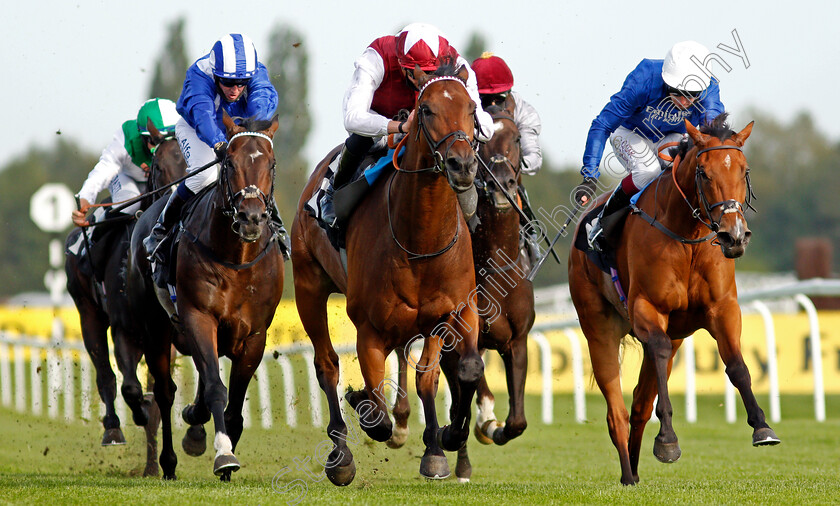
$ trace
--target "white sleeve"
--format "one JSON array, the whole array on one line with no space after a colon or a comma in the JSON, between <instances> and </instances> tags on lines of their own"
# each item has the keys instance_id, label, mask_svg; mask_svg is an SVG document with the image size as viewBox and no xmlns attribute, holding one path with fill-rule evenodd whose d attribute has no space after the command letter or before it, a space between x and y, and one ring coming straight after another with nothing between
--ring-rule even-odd
<instances>
[{"instance_id":1,"label":"white sleeve","mask_svg":"<svg viewBox=\"0 0 840 506\"><path fill-rule=\"evenodd\" d=\"M372 48L368 47L354 63L355 68L350 85L344 96L343 103L343 120L345 129L349 132L369 137L375 137L387 134L387 127L390 120L372 111L371 106L374 94L383 81L385 72L384 63L380 55Z\"/></svg>"},{"instance_id":2,"label":"white sleeve","mask_svg":"<svg viewBox=\"0 0 840 506\"><path fill-rule=\"evenodd\" d=\"M457 65L465 65L468 71L468 77L466 86L469 94L476 105L476 114L478 122L476 126L476 136L479 141L486 142L492 137L494 131L493 120L491 116L483 110L478 90L476 77L469 64L463 57L459 56L457 60Z\"/></svg>"},{"instance_id":3,"label":"white sleeve","mask_svg":"<svg viewBox=\"0 0 840 506\"><path fill-rule=\"evenodd\" d=\"M115 134L113 139L103 150L98 162L90 172L79 193L79 197L85 199L91 203L95 203L98 195L102 190L106 189L111 181L118 173L125 164L131 163L130 156L124 146L125 138L121 128Z\"/></svg>"},{"instance_id":4,"label":"white sleeve","mask_svg":"<svg viewBox=\"0 0 840 506\"><path fill-rule=\"evenodd\" d=\"M541 149L539 143L539 136L541 132L541 120L535 108L521 98L519 94L515 92L511 92L515 101L514 120L521 135L521 140L520 142L523 160L522 172L529 175L534 175L540 170L542 163L542 158Z\"/></svg>"}]
</instances>

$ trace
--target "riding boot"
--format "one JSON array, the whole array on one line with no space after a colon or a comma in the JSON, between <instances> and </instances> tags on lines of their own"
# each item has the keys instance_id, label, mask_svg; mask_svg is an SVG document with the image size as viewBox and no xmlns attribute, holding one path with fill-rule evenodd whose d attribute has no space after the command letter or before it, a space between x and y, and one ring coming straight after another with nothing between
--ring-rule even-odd
<instances>
[{"instance_id":1,"label":"riding boot","mask_svg":"<svg viewBox=\"0 0 840 506\"><path fill-rule=\"evenodd\" d=\"M332 177L330 186L325 191L325 193L320 202L321 214L321 219L331 227L337 227L337 222L334 203L334 192L349 182L356 170L363 157L354 154L345 146L342 150L339 163L336 172Z\"/></svg>"},{"instance_id":2,"label":"riding boot","mask_svg":"<svg viewBox=\"0 0 840 506\"><path fill-rule=\"evenodd\" d=\"M288 233L285 227L275 200L273 198L269 207L271 226L278 238L282 253L285 259L288 260L290 256L291 247Z\"/></svg>"},{"instance_id":3,"label":"riding boot","mask_svg":"<svg viewBox=\"0 0 840 506\"><path fill-rule=\"evenodd\" d=\"M604 246L603 242L604 230L602 227L602 222L604 218L620 210L629 205L631 196L626 194L620 184L614 191L604 206L599 214L590 224L587 236L588 243L591 249L601 252Z\"/></svg>"},{"instance_id":4,"label":"riding boot","mask_svg":"<svg viewBox=\"0 0 840 506\"><path fill-rule=\"evenodd\" d=\"M158 250L161 243L173 225L180 217L183 206L185 202L180 196L177 191L173 192L161 213L149 236L143 240L143 245L147 253L149 262L156 261L161 263L164 259L163 253Z\"/></svg>"}]
</instances>

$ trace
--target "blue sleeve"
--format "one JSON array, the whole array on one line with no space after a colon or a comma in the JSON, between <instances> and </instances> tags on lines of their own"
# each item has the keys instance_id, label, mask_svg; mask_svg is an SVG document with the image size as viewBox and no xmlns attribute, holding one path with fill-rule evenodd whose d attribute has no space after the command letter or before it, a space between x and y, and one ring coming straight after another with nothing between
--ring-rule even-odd
<instances>
[{"instance_id":1,"label":"blue sleeve","mask_svg":"<svg viewBox=\"0 0 840 506\"><path fill-rule=\"evenodd\" d=\"M266 68L262 63L258 63L257 71L251 79L248 86L248 91L246 113L246 117L253 117L260 120L270 120L278 104L278 94L270 80L268 72Z\"/></svg>"},{"instance_id":2,"label":"blue sleeve","mask_svg":"<svg viewBox=\"0 0 840 506\"><path fill-rule=\"evenodd\" d=\"M713 121L716 117L724 112L725 108L720 99L719 81L713 79L706 93L704 93L699 102L703 109L700 119L699 124L707 123Z\"/></svg>"},{"instance_id":3,"label":"blue sleeve","mask_svg":"<svg viewBox=\"0 0 840 506\"><path fill-rule=\"evenodd\" d=\"M188 69L181 94L176 107L177 111L196 132L201 140L211 147L217 143L226 140L225 132L217 125L215 100L216 96L215 84L212 78L199 70L194 64Z\"/></svg>"},{"instance_id":4,"label":"blue sleeve","mask_svg":"<svg viewBox=\"0 0 840 506\"><path fill-rule=\"evenodd\" d=\"M612 96L609 101L592 123L588 133L583 159L583 167L580 173L586 177L600 177L599 167L605 146L610 135L623 123L635 114L644 106L646 98L646 77L639 65L627 77L620 91Z\"/></svg>"}]
</instances>

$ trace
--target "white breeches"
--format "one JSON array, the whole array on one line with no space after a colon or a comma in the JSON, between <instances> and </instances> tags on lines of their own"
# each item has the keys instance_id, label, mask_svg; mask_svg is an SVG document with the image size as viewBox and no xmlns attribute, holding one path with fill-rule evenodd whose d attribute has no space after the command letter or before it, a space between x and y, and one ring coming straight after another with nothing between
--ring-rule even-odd
<instances>
[{"instance_id":1,"label":"white breeches","mask_svg":"<svg viewBox=\"0 0 840 506\"><path fill-rule=\"evenodd\" d=\"M616 157L631 176L633 182L637 189L641 189L649 183L661 172L662 168L657 157L658 151L661 146L670 142L678 142L683 136L679 133L670 133L655 142L635 132L620 126L610 137L610 143Z\"/></svg>"},{"instance_id":2,"label":"white breeches","mask_svg":"<svg viewBox=\"0 0 840 506\"><path fill-rule=\"evenodd\" d=\"M187 165L187 174L191 173L216 159L216 155L212 148L200 140L196 131L181 117L176 124L175 132L183 155ZM188 189L196 193L217 180L219 167L216 165L186 179L185 183Z\"/></svg>"}]
</instances>

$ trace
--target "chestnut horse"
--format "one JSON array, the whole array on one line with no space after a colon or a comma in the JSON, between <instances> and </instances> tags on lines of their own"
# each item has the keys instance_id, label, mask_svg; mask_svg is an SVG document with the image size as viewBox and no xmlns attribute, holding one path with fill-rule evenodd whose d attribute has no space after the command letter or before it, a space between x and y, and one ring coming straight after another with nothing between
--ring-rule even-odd
<instances>
[{"instance_id":1,"label":"chestnut horse","mask_svg":"<svg viewBox=\"0 0 840 506\"><path fill-rule=\"evenodd\" d=\"M347 272L343 268L339 253L331 246L325 233L303 207L305 203L318 188L331 156L321 161L302 193L292 229L292 257L297 308L303 325L315 349L314 367L330 408L329 434L334 446L324 470L333 484L348 485L355 477L355 462L346 442L348 429L342 416L337 389L339 377L338 360L328 333L326 303L330 293L343 292L346 296L348 314L357 331L357 354L366 389L346 394L346 399L358 412L362 428L374 441L386 441L392 436L392 425L387 412L384 390L385 359L390 352L425 336L423 355L419 364L416 385L424 406L426 428L422 437L426 446L419 472L428 478L444 478L450 474L443 450L457 451L469 436L470 401L483 371L483 363L477 349L478 315L466 309L475 290L472 250L467 226L455 195L472 187L477 165L474 148L475 106L466 89L467 68L445 65L428 75L417 66L414 71L415 84L419 90L415 108L417 120L403 140L405 152L397 170L379 178L349 220L347 231ZM441 349L456 347L460 353L457 380L460 385L459 409L450 426L439 429L434 405Z\"/></svg>"},{"instance_id":2,"label":"chestnut horse","mask_svg":"<svg viewBox=\"0 0 840 506\"><path fill-rule=\"evenodd\" d=\"M142 356L142 339L138 332L137 315L130 305L125 292L125 262L128 254L130 234L135 224L135 220L122 221L123 215L114 212L114 224L102 223L101 227L111 227L99 240L108 242L102 246L106 254L96 254L96 267L104 271L104 300L89 269L81 268L80 262L91 262L92 253L88 251L84 257L72 254L66 255L65 268L68 281L67 286L79 313L84 344L96 371L97 388L106 411L103 422L104 430L101 446L120 445L126 443L115 408L116 390L116 379L110 363L106 329L111 328L116 363L123 376L122 395L132 413L134 423L146 427L147 445L147 462L143 476L158 475L156 442L155 437L159 422L159 413L151 397L144 398L143 389L135 371ZM174 136L161 134L149 120L147 128L156 147L148 177L148 189L150 193L169 184L185 174L186 164ZM82 239L82 229L76 228L67 236L67 247ZM152 203L152 197L144 200L141 209L147 208ZM87 242L83 240L83 247L87 248Z\"/></svg>"},{"instance_id":3,"label":"chestnut horse","mask_svg":"<svg viewBox=\"0 0 840 506\"><path fill-rule=\"evenodd\" d=\"M281 297L284 278L283 257L269 219L270 203L274 182L275 162L271 138L278 127L278 122L244 120L241 127L225 115L224 119L229 145L217 183L191 200L187 217L183 218L177 250L176 277L177 300L173 308L166 293L156 291L142 242L154 223L154 218L141 220L132 238L130 275L130 293L148 304L155 295L178 323L180 332L175 332L167 315L158 309L155 315L144 320L149 338L145 342L146 360L155 379L155 397L161 409L163 426L163 440L160 462L165 479L175 479L176 456L172 447L171 414L175 388L170 371L170 348L173 343L179 352L192 356L199 374L199 384L195 403L184 408L183 419L192 426L200 426L213 418L215 429L214 447L217 451L213 471L223 481L229 481L231 473L241 468L234 452L243 430L242 408L248 384L263 358L267 331ZM224 355L232 359L229 394L220 376L219 357Z\"/></svg>"},{"instance_id":4,"label":"chestnut horse","mask_svg":"<svg viewBox=\"0 0 840 506\"><path fill-rule=\"evenodd\" d=\"M497 424L494 413L494 398L483 375L478 385L476 399L478 414L474 428L475 438L482 443L503 445L522 434L527 426L524 410L524 390L527 371L527 336L535 319L533 285L526 278L530 268L528 255L523 253L520 230L520 215L514 209L521 180L521 162L520 133L513 118L514 102L509 94L503 104L490 106L485 109L494 119L494 135L488 142L481 145L478 153L479 167L476 182L479 196L476 212L480 222L471 234L477 286L477 308L483 308L480 312L478 348L482 350L489 348L497 350L503 358L509 395L509 412L505 422ZM392 438L388 443L393 447L401 446L408 432L407 423L410 407L406 396L399 396L393 410L396 425L395 434L401 434L400 439ZM455 401L459 398L457 375L457 354L447 352L440 363ZM470 481L471 467L465 443L459 450L455 473L460 482ZM399 355L399 387L405 391L407 385L407 361ZM457 402L452 402L452 417L457 411Z\"/></svg>"},{"instance_id":5,"label":"chestnut horse","mask_svg":"<svg viewBox=\"0 0 840 506\"><path fill-rule=\"evenodd\" d=\"M654 455L662 462L675 462L682 454L672 424L672 410L667 384L673 358L681 340L702 327L715 339L730 382L739 390L748 415L748 423L754 429L752 441L754 446L779 444L779 440L768 425L751 389L751 378L740 349L741 320L734 275L734 259L743 255L751 235L743 212L751 196L748 164L741 148L752 131L753 122L737 134L728 128L725 113L699 130L686 121L686 128L694 146L683 145L681 160L675 159L673 170L666 171L643 192L625 224L615 254L621 284L627 291L625 308L609 276L597 268L582 251L572 248L569 261L570 292L588 343L595 379L607 402L607 424L621 464L621 484L632 485L638 482L638 465L642 436L657 394L656 412L661 427L654 444ZM632 415L628 415L623 399L620 380L619 349L622 338L629 333L643 343L644 355L638 383L633 393Z\"/></svg>"}]
</instances>

